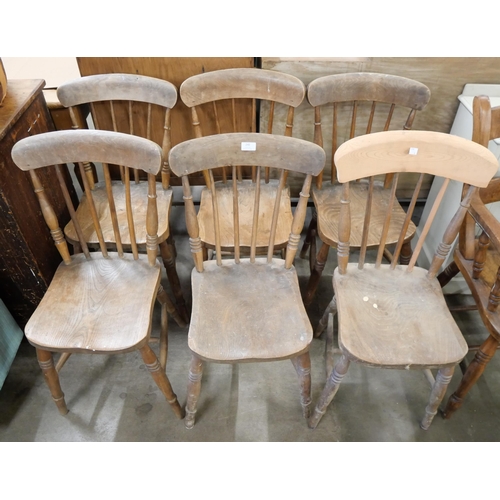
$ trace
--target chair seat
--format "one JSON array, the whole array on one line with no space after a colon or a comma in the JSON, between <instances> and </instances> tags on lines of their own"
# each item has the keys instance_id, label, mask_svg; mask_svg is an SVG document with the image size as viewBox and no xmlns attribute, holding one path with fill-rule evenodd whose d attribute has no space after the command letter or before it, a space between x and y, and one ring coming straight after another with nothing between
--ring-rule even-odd
<instances>
[{"instance_id":1,"label":"chair seat","mask_svg":"<svg viewBox=\"0 0 500 500\"><path fill-rule=\"evenodd\" d=\"M500 316L497 311L489 311L487 308L491 289L496 280L498 270L500 266L500 254L491 244L486 251L486 257L483 269L477 279L473 279L473 267L474 261L465 259L458 248L455 250L454 259L461 273L465 280L478 307L478 311L489 333L498 340L500 340Z\"/></svg>"},{"instance_id":2,"label":"chair seat","mask_svg":"<svg viewBox=\"0 0 500 500\"><path fill-rule=\"evenodd\" d=\"M343 186L339 184L324 183L321 189L313 188L312 193L313 200L317 211L317 223L319 235L322 241L334 247L338 245L338 223L340 211L340 203ZM364 217L369 184L364 180L350 184L350 198L351 226L350 243L351 247L361 247L361 241L364 222ZM378 246L380 242L380 237L386 215L386 210L389 205L390 189L384 189L382 182L375 181L374 186L372 207L368 238L368 247ZM393 207L386 246L397 242L400 230L406 214L396 200ZM404 240L409 242L417 229L411 221Z\"/></svg>"},{"instance_id":3,"label":"chair seat","mask_svg":"<svg viewBox=\"0 0 500 500\"><path fill-rule=\"evenodd\" d=\"M148 182L142 182L137 184L131 182L131 201L133 208L135 233L137 244L146 245L146 223ZM104 182L98 182L93 191L93 197L105 242L115 242L106 189ZM169 214L172 203L172 190L163 190L161 183L157 183L158 231L159 242L164 241L169 235ZM113 181L112 186L121 238L123 245L130 245L130 235L128 230L124 184L120 181ZM84 193L76 212L83 232L86 243L98 244L98 239L94 226L87 197ZM64 230L66 237L72 242L78 242L78 237L72 220L66 226Z\"/></svg>"},{"instance_id":4,"label":"chair seat","mask_svg":"<svg viewBox=\"0 0 500 500\"><path fill-rule=\"evenodd\" d=\"M115 252L109 252L110 258L104 258L100 252L94 252L91 260L87 260L83 254L73 255L70 265L60 264L46 293L25 328L25 333L31 344L38 348L52 351L77 352L124 352L136 348L147 341L150 332L153 309L161 276L161 266L152 267L148 263L147 256L141 254L137 261L128 253L121 259Z\"/></svg>"},{"instance_id":5,"label":"chair seat","mask_svg":"<svg viewBox=\"0 0 500 500\"><path fill-rule=\"evenodd\" d=\"M388 368L434 368L446 366L452 366L461 361L468 351L467 344L447 307L438 280L427 278L427 270L415 267L411 273L406 272L407 266L398 266L392 271L389 265L382 265L376 270L373 264L365 264L364 269L359 270L356 263L350 263L344 276L335 269L333 282L337 304L339 327L339 344L343 352L352 360L374 366L380 366Z\"/></svg>"},{"instance_id":6,"label":"chair seat","mask_svg":"<svg viewBox=\"0 0 500 500\"><path fill-rule=\"evenodd\" d=\"M226 185L221 182L216 182L220 222L221 246L223 250L230 250L234 248L233 193L231 180ZM239 216L240 220L239 228L240 248L249 249L251 244L251 230L253 223L253 209L255 201L255 183L250 180L244 180L238 183ZM261 183L260 187L261 193L259 204L259 212L257 246L262 249L268 247L272 216L275 202L278 184L278 180L270 180L268 184ZM201 240L210 248L215 248L215 239L212 209L212 199L211 192L206 188L202 191L198 216ZM280 248L285 247L288 242L293 217L291 205L289 189L285 188L282 192L275 243L275 247Z\"/></svg>"},{"instance_id":7,"label":"chair seat","mask_svg":"<svg viewBox=\"0 0 500 500\"><path fill-rule=\"evenodd\" d=\"M312 339L312 329L302 302L295 268L285 269L283 259L273 259L271 264L267 264L267 259L256 259L254 264L247 259L242 259L238 265L233 259L222 260L222 266L218 267L215 261L204 261L205 271L200 273L193 269L192 278L192 294L193 300L192 313L188 339L189 348L201 358L221 362L244 361L267 361L296 356L307 349Z\"/></svg>"}]
</instances>

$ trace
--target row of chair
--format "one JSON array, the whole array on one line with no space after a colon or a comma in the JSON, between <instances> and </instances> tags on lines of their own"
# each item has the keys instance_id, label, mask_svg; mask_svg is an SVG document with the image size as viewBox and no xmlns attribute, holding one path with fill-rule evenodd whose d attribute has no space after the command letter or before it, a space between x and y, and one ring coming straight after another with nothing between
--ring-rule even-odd
<instances>
[{"instance_id":1,"label":"row of chair","mask_svg":"<svg viewBox=\"0 0 500 500\"><path fill-rule=\"evenodd\" d=\"M186 427L194 425L203 361L232 362L291 359L299 376L303 414L314 428L334 395L351 360L388 368L423 368L431 379L430 368L439 368L421 426L428 429L456 365L464 358L468 347L447 308L436 275L480 186L484 189L499 166L495 158L484 146L442 133L409 131L417 110L423 109L431 96L426 86L401 77L363 73L325 77L310 84L306 93L315 110L315 143L292 138L293 109L304 99L306 89L298 78L253 68L206 73L186 80L180 90L182 100L191 107L196 138L170 148L170 111L176 100L176 89L166 81L133 75L101 75L86 77L59 87L58 97L76 119L76 106L89 102L96 129L104 123L96 102L106 100L112 131L74 130L31 137L16 144L12 154L16 165L30 172L42 210L63 260L46 295L25 329L28 340L35 346L42 369L61 414L67 412L57 373L71 352L126 352L138 348L155 380L179 418L184 415L166 376L168 312L181 324L189 318L175 268L175 250L168 226L170 198L169 171L182 178L186 220L195 267L192 276L192 308L187 344L192 352L186 410ZM339 265L334 275L334 297L320 325L324 328L330 313L339 310L338 340L343 356L333 370L329 361L327 385L312 416L309 348L313 332L303 304L310 303L330 245L336 247ZM411 218L425 174L451 178L470 185L427 273L415 265L430 224L437 213L440 197L412 252L409 243L416 231ZM270 104L267 133L237 132L238 115L235 100L238 95L252 100L252 115L257 108L255 102L268 96L287 105L285 136L273 134L274 105ZM307 233L303 256L317 232L324 243L316 259L311 251L311 278L303 303L293 265L311 191L317 213ZM351 101L349 140L343 144L334 134L332 142L332 182L328 185L320 179L327 156L323 147L320 106L333 102L333 129L337 135L342 102ZM72 256L35 169L55 164L72 221L63 231L75 248ZM221 129L216 103L211 106L218 133L203 137L200 128L201 103L229 99L233 126L228 134ZM60 169L67 163L76 163L85 192L77 209L73 207ZM412 171L420 175L408 211L404 212L395 198L399 174ZM162 314L159 361L148 344L154 300L161 302ZM304 177L298 203L293 216L287 181L288 172ZM159 250L180 312L178 313L160 284L161 271L156 259ZM201 172L206 182L197 214L193 200L190 177ZM410 109L402 131L389 131L397 104ZM163 105L161 141L154 141L154 114ZM357 138L362 104L369 100L368 124ZM381 132L376 132L376 103L387 111ZM125 111L129 125L127 137L117 126L119 113ZM133 101L147 102L145 118L137 119ZM92 163L103 163L104 181L97 183ZM360 249L355 264L349 263L349 246ZM206 248L214 249L216 259L207 261ZM52 360L52 352L63 353L56 367ZM385 174L385 184L373 178ZM334 187L333 178L338 177L340 188ZM368 263L375 247L374 263ZM326 230L333 226L333 238Z\"/></svg>"}]
</instances>

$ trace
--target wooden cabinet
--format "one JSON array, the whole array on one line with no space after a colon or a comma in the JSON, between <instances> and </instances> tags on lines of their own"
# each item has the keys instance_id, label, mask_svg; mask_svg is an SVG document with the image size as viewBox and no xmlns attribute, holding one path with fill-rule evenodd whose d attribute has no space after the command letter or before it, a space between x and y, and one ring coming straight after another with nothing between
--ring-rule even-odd
<instances>
[{"instance_id":1,"label":"wooden cabinet","mask_svg":"<svg viewBox=\"0 0 500 500\"><path fill-rule=\"evenodd\" d=\"M18 141L27 136L54 130L54 126L46 105L42 91L44 84L44 80L8 80L8 93L0 108L0 297L18 324L22 329L43 296L61 259L54 245L33 190L28 172L23 172L16 167L11 158L12 147ZM52 199L62 228L69 218L62 194ZM46 169L40 176L45 187L57 181L54 170ZM68 174L68 185L75 202L76 197Z\"/></svg>"}]
</instances>

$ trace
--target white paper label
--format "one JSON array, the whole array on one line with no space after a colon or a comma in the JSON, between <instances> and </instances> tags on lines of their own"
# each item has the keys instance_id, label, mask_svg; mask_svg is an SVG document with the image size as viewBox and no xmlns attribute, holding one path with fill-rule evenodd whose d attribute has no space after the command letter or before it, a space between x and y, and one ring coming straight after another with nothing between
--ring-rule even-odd
<instances>
[{"instance_id":1,"label":"white paper label","mask_svg":"<svg viewBox=\"0 0 500 500\"><path fill-rule=\"evenodd\" d=\"M418 148L412 147L409 150L409 154L412 155L417 155L418 151Z\"/></svg>"},{"instance_id":2,"label":"white paper label","mask_svg":"<svg viewBox=\"0 0 500 500\"><path fill-rule=\"evenodd\" d=\"M254 142L242 142L241 145L241 150L244 151L256 151L256 143Z\"/></svg>"}]
</instances>

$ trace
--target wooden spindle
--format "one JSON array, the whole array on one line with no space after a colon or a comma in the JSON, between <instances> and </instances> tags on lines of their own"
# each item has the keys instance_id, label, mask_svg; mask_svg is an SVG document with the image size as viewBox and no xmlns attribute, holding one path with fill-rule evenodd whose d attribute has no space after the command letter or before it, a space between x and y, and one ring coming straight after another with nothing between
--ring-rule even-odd
<instances>
[{"instance_id":1,"label":"wooden spindle","mask_svg":"<svg viewBox=\"0 0 500 500\"><path fill-rule=\"evenodd\" d=\"M282 192L285 187L285 171L281 170L280 178L275 199L271 224L267 259L268 263L271 263L273 258L276 233L280 208L281 198Z\"/></svg>"},{"instance_id":2,"label":"wooden spindle","mask_svg":"<svg viewBox=\"0 0 500 500\"><path fill-rule=\"evenodd\" d=\"M488 301L487 310L492 312L496 311L500 302L500 267L497 271L496 279L494 284L491 289Z\"/></svg>"},{"instance_id":3,"label":"wooden spindle","mask_svg":"<svg viewBox=\"0 0 500 500\"><path fill-rule=\"evenodd\" d=\"M338 114L337 103L333 103L333 115L332 138L332 146L331 169L331 183L334 184L337 176L336 172L336 168L334 160L334 156L338 146L338 139L337 120Z\"/></svg>"},{"instance_id":4,"label":"wooden spindle","mask_svg":"<svg viewBox=\"0 0 500 500\"><path fill-rule=\"evenodd\" d=\"M285 133L284 135L292 138L293 128L294 112L295 110L293 106L289 106L286 121ZM286 184L288 175L288 171L285 170L284 175L285 184Z\"/></svg>"},{"instance_id":5,"label":"wooden spindle","mask_svg":"<svg viewBox=\"0 0 500 500\"><path fill-rule=\"evenodd\" d=\"M363 270L366 255L368 238L370 225L371 213L373 199L374 177L372 176L369 181L369 185L366 203L365 214L361 243L359 260L358 263L358 268Z\"/></svg>"},{"instance_id":6,"label":"wooden spindle","mask_svg":"<svg viewBox=\"0 0 500 500\"><path fill-rule=\"evenodd\" d=\"M198 138L202 137L202 134L200 122L198 115L196 106L191 107L191 112L192 124L196 138ZM210 189L210 178L207 170L203 170L203 174L205 183L208 189L209 187Z\"/></svg>"},{"instance_id":7,"label":"wooden spindle","mask_svg":"<svg viewBox=\"0 0 500 500\"><path fill-rule=\"evenodd\" d=\"M130 239L132 250L133 255L135 260L139 258L138 254L138 250L135 233L135 227L133 217L131 198L130 177L130 169L126 167L125 172L125 193L126 211L127 219L129 230Z\"/></svg>"},{"instance_id":8,"label":"wooden spindle","mask_svg":"<svg viewBox=\"0 0 500 500\"><path fill-rule=\"evenodd\" d=\"M239 223L239 208L238 185L236 169L236 166L232 166L232 171L233 195L233 223L234 245L234 252L235 262L238 263L240 262L240 246Z\"/></svg>"},{"instance_id":9,"label":"wooden spindle","mask_svg":"<svg viewBox=\"0 0 500 500\"><path fill-rule=\"evenodd\" d=\"M85 238L72 201L64 178L61 169L61 165L55 165L56 174L69 212L72 221L79 240L79 243L82 250L87 259L90 259L90 255L87 243L85 240Z\"/></svg>"},{"instance_id":10,"label":"wooden spindle","mask_svg":"<svg viewBox=\"0 0 500 500\"><path fill-rule=\"evenodd\" d=\"M376 268L380 267L384 254L385 247L389 230L393 209L396 198L396 190L399 178L399 172L394 177L385 219L381 234L377 257L375 266Z\"/></svg>"},{"instance_id":11,"label":"wooden spindle","mask_svg":"<svg viewBox=\"0 0 500 500\"><path fill-rule=\"evenodd\" d=\"M121 258L123 255L123 249L117 215L114 197L112 187L112 182L109 170L109 166L104 163L102 164L109 207L111 220L115 239L118 254Z\"/></svg>"},{"instance_id":12,"label":"wooden spindle","mask_svg":"<svg viewBox=\"0 0 500 500\"><path fill-rule=\"evenodd\" d=\"M431 263L427 274L429 278L434 278L451 250L451 247L457 236L461 225L469 207L473 196L477 189L476 187L471 186L462 200L458 209L447 228L444 234L441 242L438 247Z\"/></svg>"},{"instance_id":13,"label":"wooden spindle","mask_svg":"<svg viewBox=\"0 0 500 500\"><path fill-rule=\"evenodd\" d=\"M170 180L171 172L168 160L168 156L171 148L171 111L169 107L165 112L164 129L163 138L162 142L163 160L161 170L162 188L167 191L170 187Z\"/></svg>"},{"instance_id":14,"label":"wooden spindle","mask_svg":"<svg viewBox=\"0 0 500 500\"><path fill-rule=\"evenodd\" d=\"M260 187L261 171L260 167L257 167L255 187L255 195L253 213L253 219L251 239L250 260L252 263L255 262L256 252L256 248L258 229L259 208L260 196Z\"/></svg>"},{"instance_id":15,"label":"wooden spindle","mask_svg":"<svg viewBox=\"0 0 500 500\"><path fill-rule=\"evenodd\" d=\"M148 173L148 199L146 223L146 246L148 258L148 261L151 266L155 266L157 262L158 248L158 212L157 205L156 182L156 178L154 174Z\"/></svg>"},{"instance_id":16,"label":"wooden spindle","mask_svg":"<svg viewBox=\"0 0 500 500\"><path fill-rule=\"evenodd\" d=\"M338 230L339 240L337 248L337 256L339 273L345 275L349 257L349 242L351 227L350 202L349 195L349 182L345 182L343 187L340 204L339 229Z\"/></svg>"},{"instance_id":17,"label":"wooden spindle","mask_svg":"<svg viewBox=\"0 0 500 500\"><path fill-rule=\"evenodd\" d=\"M290 269L293 264L298 247L302 230L304 225L307 209L307 205L309 197L311 184L312 184L312 175L308 174L305 179L295 211L292 223L292 228L287 247L285 259L285 268ZM282 180L284 184L284 175Z\"/></svg>"},{"instance_id":18,"label":"wooden spindle","mask_svg":"<svg viewBox=\"0 0 500 500\"><path fill-rule=\"evenodd\" d=\"M133 109L133 101L128 100L128 104L129 126L129 134L133 136L135 132L134 128ZM133 169L134 177L134 181L137 185L139 182L139 170L137 169Z\"/></svg>"},{"instance_id":19,"label":"wooden spindle","mask_svg":"<svg viewBox=\"0 0 500 500\"><path fill-rule=\"evenodd\" d=\"M490 239L486 232L482 231L478 239L477 251L475 252L472 269L473 269L472 275L473 279L478 279L481 273L484 268L488 248L490 244Z\"/></svg>"},{"instance_id":20,"label":"wooden spindle","mask_svg":"<svg viewBox=\"0 0 500 500\"><path fill-rule=\"evenodd\" d=\"M367 124L366 133L366 134L370 134L371 132L374 118L376 106L376 101L373 101L372 104L369 119Z\"/></svg>"},{"instance_id":21,"label":"wooden spindle","mask_svg":"<svg viewBox=\"0 0 500 500\"><path fill-rule=\"evenodd\" d=\"M356 124L357 118L357 113L358 103L357 101L353 101L353 106L351 120L351 126L350 130L349 139L351 139L355 137Z\"/></svg>"},{"instance_id":22,"label":"wooden spindle","mask_svg":"<svg viewBox=\"0 0 500 500\"><path fill-rule=\"evenodd\" d=\"M416 262L424 243L426 237L429 231L431 226L447 188L449 183L450 178L445 178L443 183L436 197L426 222L418 240L414 248L412 257L408 265L407 272L411 272Z\"/></svg>"},{"instance_id":23,"label":"wooden spindle","mask_svg":"<svg viewBox=\"0 0 500 500\"><path fill-rule=\"evenodd\" d=\"M384 127L384 131L390 130L389 129L392 119L393 113L395 108L395 104L393 103L390 108L386 122ZM384 185L384 189L388 189L391 184L393 180L394 174L390 173L385 176Z\"/></svg>"},{"instance_id":24,"label":"wooden spindle","mask_svg":"<svg viewBox=\"0 0 500 500\"><path fill-rule=\"evenodd\" d=\"M68 246L58 222L57 216L49 200L42 184L35 170L30 170L30 175L34 190L36 195L44 218L50 230L51 235L56 246L65 264L71 264L71 258Z\"/></svg>"},{"instance_id":25,"label":"wooden spindle","mask_svg":"<svg viewBox=\"0 0 500 500\"><path fill-rule=\"evenodd\" d=\"M420 174L419 178L415 187L413 195L405 217L405 220L399 236L399 237L393 256L391 263L391 269L395 268L397 264L401 250L403 246L406 234L411 221L418 197L420 191L423 183L424 174Z\"/></svg>"},{"instance_id":26,"label":"wooden spindle","mask_svg":"<svg viewBox=\"0 0 500 500\"><path fill-rule=\"evenodd\" d=\"M275 103L275 101L270 101L269 105L268 124L267 133L272 135L274 117ZM270 169L269 167L265 167L265 183L268 184L270 179Z\"/></svg>"},{"instance_id":27,"label":"wooden spindle","mask_svg":"<svg viewBox=\"0 0 500 500\"><path fill-rule=\"evenodd\" d=\"M317 105L314 109L314 135L313 142L323 148L322 126L321 121L321 107ZM323 171L321 171L316 178L316 185L318 189L322 189ZM332 163L333 161L333 154L332 156ZM333 184L333 178L332 181Z\"/></svg>"},{"instance_id":28,"label":"wooden spindle","mask_svg":"<svg viewBox=\"0 0 500 500\"><path fill-rule=\"evenodd\" d=\"M183 194L183 199L185 207L185 211L186 225L189 236L190 248L197 271L202 272L204 268L203 265L203 254L202 243L199 234L199 227L195 208L188 176L182 176Z\"/></svg>"},{"instance_id":29,"label":"wooden spindle","mask_svg":"<svg viewBox=\"0 0 500 500\"><path fill-rule=\"evenodd\" d=\"M117 122L116 117L114 105L114 103L111 99L109 102L110 112L110 114L112 122L113 131L117 132L118 130ZM120 173L120 177L123 184L125 181L125 167L121 165L119 167ZM97 124L96 127L97 129Z\"/></svg>"},{"instance_id":30,"label":"wooden spindle","mask_svg":"<svg viewBox=\"0 0 500 500\"><path fill-rule=\"evenodd\" d=\"M91 215L95 231L98 239L101 252L106 258L108 255L106 245L103 237L102 230L98 217L94 201L87 177L86 177L84 172L84 168L81 162L78 163L80 172L84 186L84 190L87 200L88 205Z\"/></svg>"},{"instance_id":31,"label":"wooden spindle","mask_svg":"<svg viewBox=\"0 0 500 500\"><path fill-rule=\"evenodd\" d=\"M211 169L209 172L211 189L212 201L213 218L214 226L215 242L216 260L218 266L222 266L222 253L221 244L220 227L219 208L218 203L217 192L214 181L213 176L213 172Z\"/></svg>"}]
</instances>

